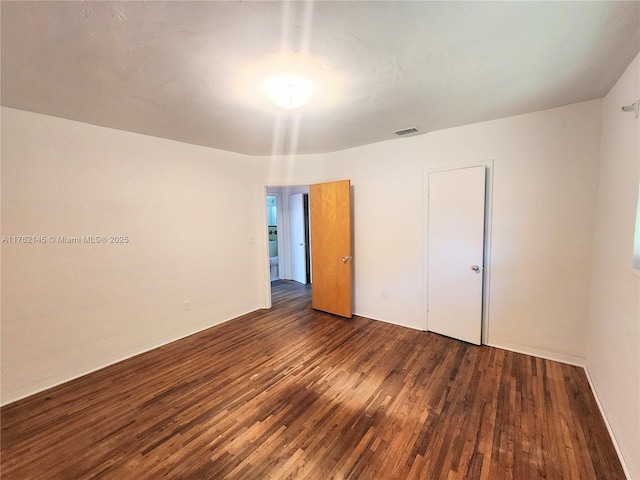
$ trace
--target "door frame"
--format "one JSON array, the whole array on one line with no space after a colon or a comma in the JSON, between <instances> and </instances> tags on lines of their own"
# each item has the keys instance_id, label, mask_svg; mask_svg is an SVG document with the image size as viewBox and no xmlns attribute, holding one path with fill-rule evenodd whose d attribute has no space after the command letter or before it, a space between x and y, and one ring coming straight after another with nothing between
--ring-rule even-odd
<instances>
[{"instance_id":1,"label":"door frame","mask_svg":"<svg viewBox=\"0 0 640 480\"><path fill-rule=\"evenodd\" d=\"M492 214L494 159L457 163L429 168L425 168L423 182L423 197L424 201L423 226L423 315L422 323L424 331L428 331L428 259L429 247L428 243L429 233L428 223L429 201L428 191L429 185L429 173L440 172L482 166L486 167L485 184L485 210L484 233L484 246L483 250L484 262L482 295L481 344L489 344L489 330L490 314L489 310L491 263Z\"/></svg>"},{"instance_id":2,"label":"door frame","mask_svg":"<svg viewBox=\"0 0 640 480\"><path fill-rule=\"evenodd\" d=\"M262 253L264 296L263 308L270 309L272 306L272 293L270 277L268 242L268 233L266 228L264 228L267 224L267 203L266 199L267 195L274 195L267 193L269 188L284 188L307 187L315 182L295 182L297 183L285 184L281 183L273 184L262 184L260 188L261 221L261 226L257 240L262 243ZM278 230L279 234L288 229L278 224ZM281 274L284 270L284 265L279 265ZM277 222L282 221L280 215ZM279 245L279 253L280 251L280 243Z\"/></svg>"}]
</instances>

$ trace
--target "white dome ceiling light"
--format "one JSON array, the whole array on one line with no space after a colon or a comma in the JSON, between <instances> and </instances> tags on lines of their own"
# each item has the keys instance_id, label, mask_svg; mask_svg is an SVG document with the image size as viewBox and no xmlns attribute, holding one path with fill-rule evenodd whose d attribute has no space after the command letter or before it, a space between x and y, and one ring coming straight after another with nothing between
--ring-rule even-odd
<instances>
[{"instance_id":1,"label":"white dome ceiling light","mask_svg":"<svg viewBox=\"0 0 640 480\"><path fill-rule=\"evenodd\" d=\"M237 101L249 108L277 114L296 111L302 107L308 113L316 113L329 110L340 104L344 99L345 81L339 69L329 65L322 60L308 54L294 53L282 53L263 57L259 60L243 64L230 79L229 86Z\"/></svg>"},{"instance_id":2,"label":"white dome ceiling light","mask_svg":"<svg viewBox=\"0 0 640 480\"><path fill-rule=\"evenodd\" d=\"M287 109L294 109L303 106L309 101L311 93L313 89L311 82L299 75L283 75L270 78L265 83L265 88L268 98L275 104L280 107Z\"/></svg>"}]
</instances>

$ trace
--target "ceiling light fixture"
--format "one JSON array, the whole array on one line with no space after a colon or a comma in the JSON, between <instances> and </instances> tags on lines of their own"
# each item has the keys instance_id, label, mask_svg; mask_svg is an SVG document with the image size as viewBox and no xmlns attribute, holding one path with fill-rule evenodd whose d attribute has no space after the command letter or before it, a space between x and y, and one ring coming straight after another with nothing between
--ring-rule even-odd
<instances>
[{"instance_id":1,"label":"ceiling light fixture","mask_svg":"<svg viewBox=\"0 0 640 480\"><path fill-rule=\"evenodd\" d=\"M228 88L235 100L251 110L257 110L269 115L278 114L297 114L301 109L310 114L329 111L345 101L348 79L340 69L329 64L322 59L305 54L292 53L272 55L236 66L236 73L229 76Z\"/></svg>"},{"instance_id":2,"label":"ceiling light fixture","mask_svg":"<svg viewBox=\"0 0 640 480\"><path fill-rule=\"evenodd\" d=\"M270 100L276 105L286 109L294 109L302 106L309 101L312 88L311 83L303 77L292 75L284 75L270 78L266 83L265 90Z\"/></svg>"}]
</instances>

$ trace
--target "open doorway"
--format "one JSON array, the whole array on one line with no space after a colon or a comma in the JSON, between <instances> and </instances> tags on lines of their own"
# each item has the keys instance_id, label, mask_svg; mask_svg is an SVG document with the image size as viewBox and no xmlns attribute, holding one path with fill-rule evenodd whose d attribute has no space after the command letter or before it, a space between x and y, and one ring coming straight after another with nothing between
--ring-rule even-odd
<instances>
[{"instance_id":1,"label":"open doorway","mask_svg":"<svg viewBox=\"0 0 640 480\"><path fill-rule=\"evenodd\" d=\"M269 265L270 281L285 280L292 280L302 284L309 284L311 280L310 240L308 196L309 186L288 186L286 187L267 187L267 227L269 247Z\"/></svg>"},{"instance_id":2,"label":"open doorway","mask_svg":"<svg viewBox=\"0 0 640 480\"><path fill-rule=\"evenodd\" d=\"M294 280L294 252L302 246L303 260L299 262L299 266L304 266L304 275L295 279L300 285L311 283L312 308L349 318L353 315L353 273L352 254L353 248L352 225L352 187L348 179L304 186L292 187L265 187L265 195L280 195L282 202L276 212L278 232L278 262L281 281ZM266 289L265 308L271 308L273 297L272 283L267 275L265 285ZM296 223L294 219L295 213L300 211L303 219L299 222L298 237L293 233Z\"/></svg>"}]
</instances>

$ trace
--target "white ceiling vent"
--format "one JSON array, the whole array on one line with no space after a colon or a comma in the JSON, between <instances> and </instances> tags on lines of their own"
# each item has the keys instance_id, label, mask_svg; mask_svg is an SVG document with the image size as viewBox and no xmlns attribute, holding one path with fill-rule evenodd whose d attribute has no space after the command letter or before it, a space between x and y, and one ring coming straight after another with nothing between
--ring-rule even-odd
<instances>
[{"instance_id":1,"label":"white ceiling vent","mask_svg":"<svg viewBox=\"0 0 640 480\"><path fill-rule=\"evenodd\" d=\"M408 128L396 131L394 133L399 136L409 136L416 135L422 133L417 128L411 127L412 128Z\"/></svg>"}]
</instances>

